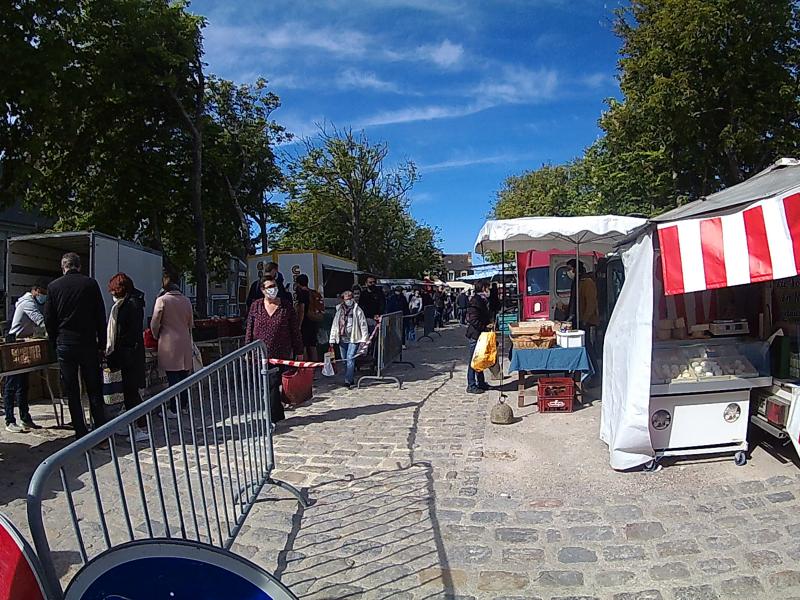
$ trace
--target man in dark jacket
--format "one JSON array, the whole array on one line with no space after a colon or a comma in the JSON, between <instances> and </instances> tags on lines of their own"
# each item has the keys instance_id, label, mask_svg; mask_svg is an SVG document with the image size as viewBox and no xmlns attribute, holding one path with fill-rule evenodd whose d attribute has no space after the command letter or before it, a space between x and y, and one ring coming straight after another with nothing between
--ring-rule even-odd
<instances>
[{"instance_id":1,"label":"man in dark jacket","mask_svg":"<svg viewBox=\"0 0 800 600\"><path fill-rule=\"evenodd\" d=\"M44 308L45 326L51 342L55 344L58 362L76 438L82 437L88 432L81 403L79 379L79 372L83 379L89 400L91 415L95 428L105 424L100 361L105 352L107 339L105 306L98 282L80 273L80 257L74 253L65 253L61 261L63 275L48 286L48 297Z\"/></svg>"},{"instance_id":2,"label":"man in dark jacket","mask_svg":"<svg viewBox=\"0 0 800 600\"><path fill-rule=\"evenodd\" d=\"M368 276L366 280L366 286L361 292L358 303L368 320L378 320L379 316L385 313L386 299L383 291L376 283L376 278L372 276Z\"/></svg>"},{"instance_id":3,"label":"man in dark jacket","mask_svg":"<svg viewBox=\"0 0 800 600\"><path fill-rule=\"evenodd\" d=\"M478 282L475 286L475 292L470 299L466 315L467 328L466 335L468 342L467 392L475 394L482 393L489 388L485 381L484 372L477 372L472 369L471 362L480 334L486 331L488 326L492 322L485 294L485 285Z\"/></svg>"},{"instance_id":4,"label":"man in dark jacket","mask_svg":"<svg viewBox=\"0 0 800 600\"><path fill-rule=\"evenodd\" d=\"M456 303L458 311L458 317L461 324L464 325L466 324L466 312L468 305L469 300L466 291L462 290L456 299Z\"/></svg>"}]
</instances>

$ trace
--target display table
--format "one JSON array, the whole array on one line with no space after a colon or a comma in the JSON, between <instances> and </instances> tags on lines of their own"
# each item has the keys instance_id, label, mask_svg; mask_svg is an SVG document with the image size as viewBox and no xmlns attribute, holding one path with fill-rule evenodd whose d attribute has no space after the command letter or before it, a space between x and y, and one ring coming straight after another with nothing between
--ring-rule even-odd
<instances>
[{"instance_id":1,"label":"display table","mask_svg":"<svg viewBox=\"0 0 800 600\"><path fill-rule=\"evenodd\" d=\"M52 362L8 371L0 372L0 379L7 376L23 374L35 374L40 377L45 384L52 404L57 425L60 427L64 427L64 406L66 402L66 398L56 397L52 388L47 372L51 369L58 370L58 362Z\"/></svg>"},{"instance_id":2,"label":"display table","mask_svg":"<svg viewBox=\"0 0 800 600\"><path fill-rule=\"evenodd\" d=\"M524 395L526 376L530 373L535 373L540 375L558 373L579 373L581 381L594 374L594 368L585 347L575 348L567 348L555 347L548 349L512 349L509 372L518 372L518 407L524 406Z\"/></svg>"}]
</instances>

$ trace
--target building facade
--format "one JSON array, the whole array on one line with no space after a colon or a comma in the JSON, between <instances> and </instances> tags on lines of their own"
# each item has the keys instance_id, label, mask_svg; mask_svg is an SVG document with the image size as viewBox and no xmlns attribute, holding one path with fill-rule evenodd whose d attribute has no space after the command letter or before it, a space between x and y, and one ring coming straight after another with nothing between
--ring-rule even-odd
<instances>
[{"instance_id":1,"label":"building facade","mask_svg":"<svg viewBox=\"0 0 800 600\"><path fill-rule=\"evenodd\" d=\"M471 253L463 254L443 254L443 268L440 274L441 280L447 282L456 281L462 278L473 274L474 270Z\"/></svg>"}]
</instances>

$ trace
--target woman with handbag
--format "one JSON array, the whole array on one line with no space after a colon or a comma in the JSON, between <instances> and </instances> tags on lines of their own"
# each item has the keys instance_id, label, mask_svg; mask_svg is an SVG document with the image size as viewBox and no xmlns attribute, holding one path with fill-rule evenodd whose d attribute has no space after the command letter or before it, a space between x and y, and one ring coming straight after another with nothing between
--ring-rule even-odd
<instances>
[{"instance_id":1,"label":"woman with handbag","mask_svg":"<svg viewBox=\"0 0 800 600\"><path fill-rule=\"evenodd\" d=\"M259 339L265 343L269 358L288 360L303 360L303 346L297 314L291 302L284 303L279 292L279 286L275 277L271 275L263 276L261 287L264 297L253 302L250 308L246 325L245 344ZM270 373L270 410L272 422L277 423L285 418L279 387L281 375L285 368L280 366L277 375Z\"/></svg>"},{"instance_id":2,"label":"woman with handbag","mask_svg":"<svg viewBox=\"0 0 800 600\"><path fill-rule=\"evenodd\" d=\"M177 278L166 272L162 279L163 294L157 298L151 320L151 330L158 343L158 358L159 368L165 372L169 386L173 386L188 377L193 368L193 353L192 330L194 326L193 309L190 300L181 293L175 282ZM168 418L178 418L174 399L167 412ZM184 391L180 397L181 409L188 407L188 394Z\"/></svg>"},{"instance_id":3,"label":"woman with handbag","mask_svg":"<svg viewBox=\"0 0 800 600\"><path fill-rule=\"evenodd\" d=\"M126 410L130 410L142 403L139 389L145 387L145 354L142 330L144 318L144 298L142 293L136 289L132 280L124 273L118 273L111 278L108 284L108 289L114 300L107 326L107 336L106 359L112 382L116 372L121 373L121 385L124 405ZM148 436L144 429L146 425L146 418L137 419L134 436L136 442L148 441Z\"/></svg>"},{"instance_id":4,"label":"woman with handbag","mask_svg":"<svg viewBox=\"0 0 800 600\"><path fill-rule=\"evenodd\" d=\"M337 306L331 328L329 342L332 347L338 343L340 350L340 358L346 361L345 384L349 389L355 386L355 359L359 346L369 340L368 325L364 311L355 303L352 292L346 290L341 294L342 302Z\"/></svg>"}]
</instances>

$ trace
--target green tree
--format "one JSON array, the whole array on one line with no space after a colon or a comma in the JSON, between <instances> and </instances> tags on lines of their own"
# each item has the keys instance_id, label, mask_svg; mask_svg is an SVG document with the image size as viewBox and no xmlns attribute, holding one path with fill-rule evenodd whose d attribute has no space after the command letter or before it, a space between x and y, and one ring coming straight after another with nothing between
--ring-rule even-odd
<instances>
[{"instance_id":1,"label":"green tree","mask_svg":"<svg viewBox=\"0 0 800 600\"><path fill-rule=\"evenodd\" d=\"M352 258L364 269L387 276L418 276L437 265L441 259L436 230L415 221L410 215L407 194L417 179L416 168L412 162L406 162L393 169L387 168L388 144L371 144L364 134L354 134L351 130L339 131L334 128L330 131L322 130L315 140L306 140L304 153L293 160L289 167L288 185L289 199L284 207L275 245L287 249L317 249Z\"/></svg>"},{"instance_id":2,"label":"green tree","mask_svg":"<svg viewBox=\"0 0 800 600\"><path fill-rule=\"evenodd\" d=\"M656 198L649 200L629 182L621 186L631 203L649 212L659 212L685 199L693 199L739 182L761 170L782 155L795 155L800 144L800 114L798 72L800 19L796 2L789 0L632 0L629 6L618 11L614 29L622 41L619 66L623 102L612 102L600 122L605 134L602 151L614 175L624 170L633 178L639 173L643 183L656 186L650 192Z\"/></svg>"},{"instance_id":3,"label":"green tree","mask_svg":"<svg viewBox=\"0 0 800 600\"><path fill-rule=\"evenodd\" d=\"M272 192L280 188L283 178L273 150L275 144L291 139L285 128L271 119L271 113L280 106L280 98L275 94L267 90L267 80L259 79L253 84L238 84L211 76L208 81L206 107L211 122L206 127L205 140L207 163L207 185L214 188L211 194L221 197L217 204L230 210L231 216L236 225L233 237L238 240L240 258L255 253L256 240L251 236L251 227L254 222L259 226L258 234L263 250L267 249L267 234L270 215L275 212L275 204L269 201ZM223 239L232 239L226 235Z\"/></svg>"}]
</instances>

